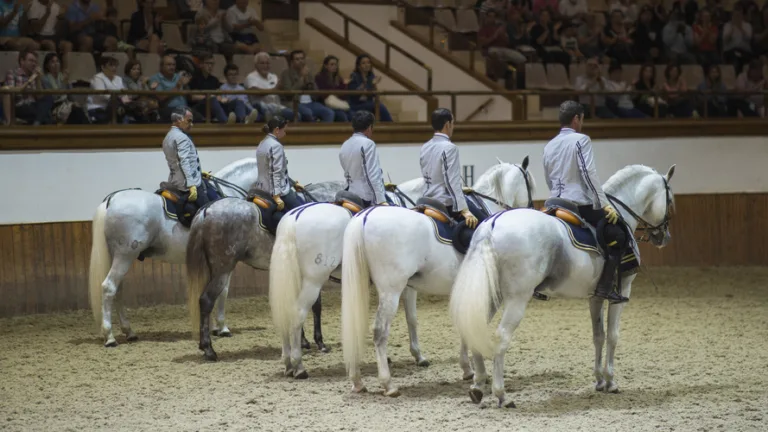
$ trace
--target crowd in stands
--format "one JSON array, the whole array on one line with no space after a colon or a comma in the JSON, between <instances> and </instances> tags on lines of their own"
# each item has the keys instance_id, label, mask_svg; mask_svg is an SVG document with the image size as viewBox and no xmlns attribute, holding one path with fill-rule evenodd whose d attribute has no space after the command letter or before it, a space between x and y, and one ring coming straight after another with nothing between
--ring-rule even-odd
<instances>
[{"instance_id":1,"label":"crowd in stands","mask_svg":"<svg viewBox=\"0 0 768 432\"><path fill-rule=\"evenodd\" d=\"M155 95L125 95L115 98L107 94L82 97L21 94L4 96L0 109L0 120L8 125L12 111L16 123L37 124L107 124L115 120L121 123L169 122L172 109L184 104L192 109L196 122L204 122L209 111L212 123L244 123L261 122L278 113L292 120L304 122L348 122L356 109L374 112L374 102L371 96L333 95L334 90L358 89L375 91L382 77L374 72L369 55L359 55L351 76L341 77L338 57L328 56L318 71L311 70L303 51L295 50L287 54L266 52L260 45L257 33L264 28L254 8L248 5L248 0L179 0L182 19L187 18L189 53L169 49L163 30L164 17L154 9L154 0L138 0L131 14L125 40L121 39L114 2L135 0L106 0L106 9L94 0L72 0L67 8L52 0L33 0L27 12L21 0L0 0L0 51L18 53L16 67L7 64L1 77L4 88L49 89L67 90L76 87L88 87L98 90L132 90L155 91ZM296 113L291 95L211 95L207 101L205 95L164 95L162 92L184 90L329 90L327 95L299 95ZM86 77L70 77L67 63L71 52L88 54L95 70ZM154 74L143 73L145 64L136 57L145 54L158 55L159 65ZM379 110L381 121L393 121L388 109L380 102ZM272 60L279 60L286 65L275 73L272 69ZM221 56L223 61L218 65L215 56Z\"/></svg>"},{"instance_id":2,"label":"crowd in stands","mask_svg":"<svg viewBox=\"0 0 768 432\"><path fill-rule=\"evenodd\" d=\"M477 35L478 43L490 61L514 65L519 71L524 63L562 64L574 89L594 91L662 91L659 96L627 94L581 98L582 103L595 105L595 115L603 118L626 117L647 117L657 111L659 116L688 117L706 114L710 116L765 116L764 96L686 95L680 92L699 90L728 91L759 91L768 89L765 72L768 67L768 2L761 7L753 0L737 0L729 13L720 0L707 0L704 5L695 0L675 0L669 8L663 0L605 0L606 4L598 8L589 8L604 0L541 0L481 0L475 4L480 24ZM690 82L682 71L702 67L698 82ZM736 80L725 83L722 68L733 68ZM628 70L637 70L637 75L627 78ZM657 65L664 69L663 76L657 76Z\"/></svg>"}]
</instances>

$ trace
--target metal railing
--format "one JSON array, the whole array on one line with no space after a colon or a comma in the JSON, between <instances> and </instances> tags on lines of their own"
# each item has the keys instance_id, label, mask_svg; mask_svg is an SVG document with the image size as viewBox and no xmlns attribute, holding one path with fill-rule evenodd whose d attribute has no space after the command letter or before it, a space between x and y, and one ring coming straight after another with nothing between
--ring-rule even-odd
<instances>
[{"instance_id":1,"label":"metal railing","mask_svg":"<svg viewBox=\"0 0 768 432\"><path fill-rule=\"evenodd\" d=\"M382 96L446 96L450 98L450 108L454 115L457 111L458 98L473 96L519 98L525 106L523 112L527 112L530 97L539 97L558 98L558 104L564 100L578 100L587 107L589 116L593 118L598 117L596 98L629 95L630 97L644 95L669 100L670 93L662 90L650 91L607 91L595 92L568 90L544 90L540 91L526 90L498 91L394 91L328 90L191 90L158 91L148 90L98 90L83 88L51 90L5 88L0 90L0 97L32 96L58 96L62 95L77 96L100 95L110 97L107 109L110 113L111 123L116 123L118 118L118 108L122 105L119 101L122 96L145 96L152 97L163 96L167 100L175 96L204 95L204 115L207 123L211 123L211 102L214 97L238 95L257 96L275 95L291 97L290 107L295 115L298 111L300 95L323 97L331 93L341 97L356 95L362 95L372 98L374 102L374 112L376 119L380 119L379 101ZM701 108L700 117L709 118L709 105L705 102L711 98L726 97L726 103L732 105L737 102L746 101L748 97L758 95L763 97L764 106L768 107L768 91L742 91L733 90L724 92L700 91L673 92L679 97L691 101L695 110ZM15 117L15 102L7 105L12 125ZM659 104L653 107L652 119L659 119Z\"/></svg>"}]
</instances>

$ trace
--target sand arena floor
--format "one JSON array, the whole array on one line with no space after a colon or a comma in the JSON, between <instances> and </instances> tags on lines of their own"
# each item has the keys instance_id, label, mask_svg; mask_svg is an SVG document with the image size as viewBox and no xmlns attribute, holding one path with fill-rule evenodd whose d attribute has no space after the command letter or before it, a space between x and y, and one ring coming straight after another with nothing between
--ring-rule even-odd
<instances>
[{"instance_id":1,"label":"sand arena floor","mask_svg":"<svg viewBox=\"0 0 768 432\"><path fill-rule=\"evenodd\" d=\"M531 302L506 359L506 384L509 398L517 402L517 409L495 409L495 398L487 396L480 406L471 403L457 362L459 342L448 320L446 299L421 297L419 301L420 342L425 356L433 363L427 368L416 367L409 352L406 324L401 306L393 326L389 347L393 378L403 392L396 400L380 396L372 347L363 371L369 394L350 395L339 343L339 292L331 289L324 296L324 334L333 351L322 355L313 347L304 357L310 377L305 382L283 377L279 345L270 320L266 297L229 301L228 323L234 334L233 338L213 338L220 362L204 364L189 331L183 306L164 306L128 311L139 341L129 344L119 335L120 347L106 350L95 332L89 311L0 320L0 431L172 430L261 430L265 431L348 430L424 431L489 430L637 431L768 430L768 268L755 269L651 269L658 291L646 275L637 276L632 300L624 312L616 362L620 394L596 393L593 389L593 347L588 307L586 301Z\"/></svg>"}]
</instances>

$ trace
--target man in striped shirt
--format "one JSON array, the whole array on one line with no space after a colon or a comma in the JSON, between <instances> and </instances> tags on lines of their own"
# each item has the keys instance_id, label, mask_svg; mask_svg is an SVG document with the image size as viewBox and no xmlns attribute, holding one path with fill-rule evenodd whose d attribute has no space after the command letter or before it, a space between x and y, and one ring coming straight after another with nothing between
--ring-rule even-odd
<instances>
[{"instance_id":1,"label":"man in striped shirt","mask_svg":"<svg viewBox=\"0 0 768 432\"><path fill-rule=\"evenodd\" d=\"M609 254L597 285L595 295L607 299L613 303L629 301L613 289L614 276L620 264L622 250L627 240L624 230L617 224L618 214L606 197L597 174L590 137L581 133L584 116L584 108L579 102L569 100L561 104L559 116L561 127L560 133L545 146L543 154L543 162L546 180L552 196L568 200L578 206L580 216L598 230L602 232Z\"/></svg>"}]
</instances>

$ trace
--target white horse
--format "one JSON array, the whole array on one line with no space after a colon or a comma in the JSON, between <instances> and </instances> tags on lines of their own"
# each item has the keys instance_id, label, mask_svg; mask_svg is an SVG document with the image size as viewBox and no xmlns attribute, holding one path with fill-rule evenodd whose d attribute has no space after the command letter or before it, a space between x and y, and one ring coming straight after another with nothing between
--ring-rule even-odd
<instances>
[{"instance_id":1,"label":"white horse","mask_svg":"<svg viewBox=\"0 0 768 432\"><path fill-rule=\"evenodd\" d=\"M117 343L112 331L112 311L113 301L117 297L119 318L122 330L128 341L138 339L130 327L124 304L121 300L119 287L132 265L139 257L150 258L173 264L184 264L189 230L176 220L171 219L166 216L161 197L155 193L136 189L114 192L97 207L92 226L92 245L89 276L90 305L96 321L100 324L106 347L116 347ZM245 197L245 193L257 180L257 164L255 158L244 158L228 165L213 176L224 181L218 185L226 196ZM225 323L225 304L228 291L228 285L218 303L218 323L220 327L219 335L226 336L231 334Z\"/></svg>"},{"instance_id":2,"label":"white horse","mask_svg":"<svg viewBox=\"0 0 768 432\"><path fill-rule=\"evenodd\" d=\"M344 234L342 278L342 335L344 359L355 392L365 391L360 372L360 362L366 348L365 335L368 328L369 296L370 280L377 288L379 301L374 330L374 341L380 381L385 395L395 397L400 394L396 386L392 385L387 356L387 343L391 322L396 312L401 294L405 291L405 299L412 353L420 363L423 358L419 351L416 333L415 292L437 295L449 295L453 281L463 257L454 247L437 240L435 223L431 217L415 211L398 208L379 207L359 213L349 222ZM527 171L527 157L522 165L503 163L494 166L478 179L475 191L484 195L483 202L492 214L509 207L532 206L531 197L535 188L534 180ZM470 379L473 374L469 362L466 346L462 341L460 353L460 363L465 379Z\"/></svg>"},{"instance_id":3,"label":"white horse","mask_svg":"<svg viewBox=\"0 0 768 432\"><path fill-rule=\"evenodd\" d=\"M477 231L454 284L450 305L451 317L461 337L473 351L476 374L470 390L470 398L477 403L482 399L486 385L486 373L483 358L493 356L493 392L502 407L505 401L503 366L505 354L510 344L513 333L523 316L526 306L534 291L547 295L568 298L587 298L593 294L605 260L599 254L575 247L565 224L554 217L540 211L521 209L503 213L487 221ZM665 176L646 166L632 164L615 173L604 185L604 190L633 234L640 223L654 246L665 247L670 240L669 223L674 210L674 199L669 183L674 172L674 164ZM610 304L608 310L608 338L605 368L601 365L605 336L603 318L604 299L592 296L589 301L594 336L596 391L618 392L613 363L619 335L619 321L625 303ZM496 345L491 339L488 323L501 306L502 314L497 333L500 340ZM630 298L631 285L636 274L622 274L620 291L623 296ZM632 243L633 249L639 264L639 253Z\"/></svg>"},{"instance_id":4,"label":"white horse","mask_svg":"<svg viewBox=\"0 0 768 432\"><path fill-rule=\"evenodd\" d=\"M269 266L269 298L272 317L278 334L283 342L282 359L285 365L284 375L306 380L308 376L302 362L302 352L299 339L308 311L319 294L323 284L331 278L339 279L342 260L342 251L344 230L352 217L353 212L333 203L307 204L293 210L281 219L277 230ZM406 207L412 207L419 198L423 196L426 186L422 178L415 178L396 187L400 195L405 195L400 203ZM396 203L397 197L391 192L386 192ZM412 317L408 316L409 329ZM415 297L412 308L415 312Z\"/></svg>"}]
</instances>

